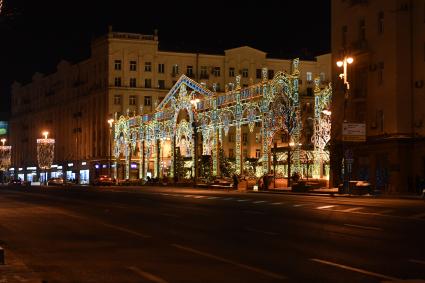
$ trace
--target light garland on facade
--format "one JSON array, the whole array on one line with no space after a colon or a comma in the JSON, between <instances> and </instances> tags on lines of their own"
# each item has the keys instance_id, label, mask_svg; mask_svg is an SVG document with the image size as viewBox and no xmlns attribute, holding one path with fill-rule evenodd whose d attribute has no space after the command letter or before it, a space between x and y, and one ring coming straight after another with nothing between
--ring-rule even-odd
<instances>
[{"instance_id":1,"label":"light garland on facade","mask_svg":"<svg viewBox=\"0 0 425 283\"><path fill-rule=\"evenodd\" d=\"M12 146L8 146L2 145L0 147L0 171L7 171L11 164L11 156Z\"/></svg>"},{"instance_id":2,"label":"light garland on facade","mask_svg":"<svg viewBox=\"0 0 425 283\"><path fill-rule=\"evenodd\" d=\"M55 140L53 139L45 138L43 139L37 139L37 157L39 168L44 169L42 170L50 169L51 165L53 164L54 156L54 152Z\"/></svg>"}]
</instances>

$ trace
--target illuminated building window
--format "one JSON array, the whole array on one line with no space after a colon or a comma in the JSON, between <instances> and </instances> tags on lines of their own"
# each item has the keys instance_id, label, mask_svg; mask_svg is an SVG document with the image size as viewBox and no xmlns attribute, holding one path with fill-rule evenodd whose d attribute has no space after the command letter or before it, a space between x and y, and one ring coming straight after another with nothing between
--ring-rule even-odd
<instances>
[{"instance_id":1,"label":"illuminated building window","mask_svg":"<svg viewBox=\"0 0 425 283\"><path fill-rule=\"evenodd\" d=\"M320 80L321 82L325 82L326 78L326 77L324 72L321 72L320 75Z\"/></svg>"},{"instance_id":2,"label":"illuminated building window","mask_svg":"<svg viewBox=\"0 0 425 283\"><path fill-rule=\"evenodd\" d=\"M243 69L242 70L242 77L247 78L248 78L248 70L249 69L245 68Z\"/></svg>"},{"instance_id":3,"label":"illuminated building window","mask_svg":"<svg viewBox=\"0 0 425 283\"><path fill-rule=\"evenodd\" d=\"M229 70L229 77L235 77L235 68L234 67L230 67Z\"/></svg>"},{"instance_id":4,"label":"illuminated building window","mask_svg":"<svg viewBox=\"0 0 425 283\"><path fill-rule=\"evenodd\" d=\"M129 96L129 105L136 105L136 96L132 95L133 96Z\"/></svg>"},{"instance_id":5,"label":"illuminated building window","mask_svg":"<svg viewBox=\"0 0 425 283\"><path fill-rule=\"evenodd\" d=\"M312 80L312 72L306 72L306 78L307 82L311 82Z\"/></svg>"},{"instance_id":6,"label":"illuminated building window","mask_svg":"<svg viewBox=\"0 0 425 283\"><path fill-rule=\"evenodd\" d=\"M165 71L165 65L163 64L158 64L158 73L164 73Z\"/></svg>"},{"instance_id":7,"label":"illuminated building window","mask_svg":"<svg viewBox=\"0 0 425 283\"><path fill-rule=\"evenodd\" d=\"M145 88L151 88L152 86L152 84L151 79L145 79Z\"/></svg>"},{"instance_id":8,"label":"illuminated building window","mask_svg":"<svg viewBox=\"0 0 425 283\"><path fill-rule=\"evenodd\" d=\"M145 71L147 72L151 72L152 70L152 63L150 62L145 62Z\"/></svg>"},{"instance_id":9,"label":"illuminated building window","mask_svg":"<svg viewBox=\"0 0 425 283\"><path fill-rule=\"evenodd\" d=\"M114 69L117 70L121 70L121 60L115 60L114 65Z\"/></svg>"},{"instance_id":10,"label":"illuminated building window","mask_svg":"<svg viewBox=\"0 0 425 283\"><path fill-rule=\"evenodd\" d=\"M134 87L132 88L136 87L136 78L130 78L130 87Z\"/></svg>"},{"instance_id":11,"label":"illuminated building window","mask_svg":"<svg viewBox=\"0 0 425 283\"><path fill-rule=\"evenodd\" d=\"M114 85L117 87L121 86L121 77L115 77Z\"/></svg>"},{"instance_id":12,"label":"illuminated building window","mask_svg":"<svg viewBox=\"0 0 425 283\"><path fill-rule=\"evenodd\" d=\"M130 61L130 71L136 71L137 69L137 62L135 61Z\"/></svg>"},{"instance_id":13,"label":"illuminated building window","mask_svg":"<svg viewBox=\"0 0 425 283\"><path fill-rule=\"evenodd\" d=\"M121 95L114 95L114 105L121 105Z\"/></svg>"},{"instance_id":14,"label":"illuminated building window","mask_svg":"<svg viewBox=\"0 0 425 283\"><path fill-rule=\"evenodd\" d=\"M214 76L219 77L220 75L220 67L214 67L213 74L214 72Z\"/></svg>"},{"instance_id":15,"label":"illuminated building window","mask_svg":"<svg viewBox=\"0 0 425 283\"><path fill-rule=\"evenodd\" d=\"M144 99L144 106L151 106L152 98L151 96L145 96Z\"/></svg>"}]
</instances>

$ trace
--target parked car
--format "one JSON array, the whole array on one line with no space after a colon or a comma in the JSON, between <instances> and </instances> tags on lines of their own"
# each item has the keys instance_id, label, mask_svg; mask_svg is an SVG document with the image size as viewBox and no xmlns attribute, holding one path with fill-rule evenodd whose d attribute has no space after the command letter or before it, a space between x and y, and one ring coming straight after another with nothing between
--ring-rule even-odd
<instances>
[{"instance_id":1,"label":"parked car","mask_svg":"<svg viewBox=\"0 0 425 283\"><path fill-rule=\"evenodd\" d=\"M94 180L94 185L114 185L114 180L110 177L106 175L102 175L100 176Z\"/></svg>"},{"instance_id":2,"label":"parked car","mask_svg":"<svg viewBox=\"0 0 425 283\"><path fill-rule=\"evenodd\" d=\"M61 178L52 178L50 179L49 179L47 183L49 187L50 186L60 186L64 185L64 180Z\"/></svg>"},{"instance_id":3,"label":"parked car","mask_svg":"<svg viewBox=\"0 0 425 283\"><path fill-rule=\"evenodd\" d=\"M12 179L11 181L10 179L9 186L15 186L13 187L20 186L30 186L31 184L31 183L27 181L23 181L20 179Z\"/></svg>"}]
</instances>

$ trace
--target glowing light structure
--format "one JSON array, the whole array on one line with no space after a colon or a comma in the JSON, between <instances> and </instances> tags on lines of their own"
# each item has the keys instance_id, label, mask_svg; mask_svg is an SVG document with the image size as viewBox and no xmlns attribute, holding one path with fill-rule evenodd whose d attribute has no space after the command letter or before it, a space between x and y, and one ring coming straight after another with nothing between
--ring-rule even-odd
<instances>
[{"instance_id":1,"label":"glowing light structure","mask_svg":"<svg viewBox=\"0 0 425 283\"><path fill-rule=\"evenodd\" d=\"M2 144L0 147L0 171L7 171L11 164L11 152L12 148L11 146L7 146L5 145L6 139L3 139L1 140Z\"/></svg>"},{"instance_id":2,"label":"glowing light structure","mask_svg":"<svg viewBox=\"0 0 425 283\"><path fill-rule=\"evenodd\" d=\"M50 169L52 164L53 164L55 139L50 139L46 136L48 136L48 132L43 132L44 138L42 139L37 139L37 157L39 168L43 169L44 170Z\"/></svg>"},{"instance_id":3,"label":"glowing light structure","mask_svg":"<svg viewBox=\"0 0 425 283\"><path fill-rule=\"evenodd\" d=\"M146 178L148 170L153 173L153 177L163 177L161 168L166 164L170 164L168 177L173 177L175 173L175 164L176 148L179 147L181 155L194 171L196 151L201 150L202 154L212 156L212 175L219 176L219 150L223 142L223 137L228 137L231 128L235 136L235 170L237 174L243 173L242 138L242 127L247 126L251 133L255 127L261 125L259 144L261 142L261 170L260 175L269 173L270 169L272 140L276 132L283 131L290 135L290 140L294 145L292 153L293 172L301 173L301 132L302 128L298 85L299 75L299 60L295 59L292 63L291 73L277 72L272 80L268 80L268 69L262 68L262 82L241 88L239 75L234 84L229 84L224 93L217 93L214 86L213 91L183 75L179 79L160 104L156 108L154 113L142 115L125 115L114 118L114 151L115 163L114 177L117 178L117 163L124 163L124 171L122 177L130 179L130 165L133 159L139 161L139 178ZM331 94L331 89L322 90L318 89L317 94L321 101L325 99L326 95ZM318 119L319 125L317 129L323 131L321 124L322 118ZM165 145L169 145L170 151L164 155ZM202 145L196 143L195 135L201 139ZM318 144L317 148L323 151L324 147Z\"/></svg>"}]
</instances>

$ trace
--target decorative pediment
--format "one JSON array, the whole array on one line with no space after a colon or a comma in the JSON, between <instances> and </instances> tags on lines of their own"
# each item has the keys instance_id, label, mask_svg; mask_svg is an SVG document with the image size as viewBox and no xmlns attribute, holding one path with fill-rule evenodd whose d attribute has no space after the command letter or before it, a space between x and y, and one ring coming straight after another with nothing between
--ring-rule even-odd
<instances>
[{"instance_id":1,"label":"decorative pediment","mask_svg":"<svg viewBox=\"0 0 425 283\"><path fill-rule=\"evenodd\" d=\"M182 75L179 79L169 91L166 96L160 104L156 107L156 111L162 110L167 104L173 100L179 100L189 93L186 89L189 88L194 91L202 95L211 97L214 93L195 81L184 75Z\"/></svg>"}]
</instances>

